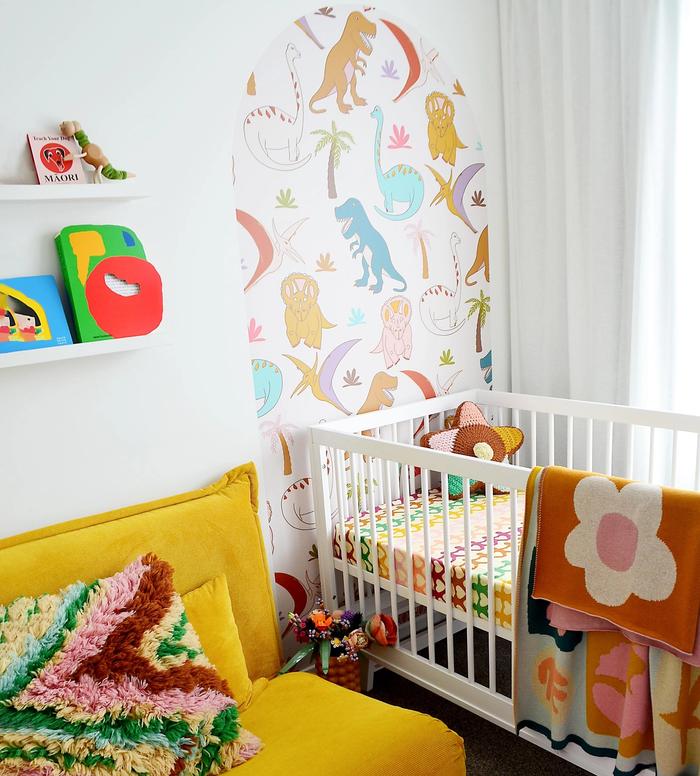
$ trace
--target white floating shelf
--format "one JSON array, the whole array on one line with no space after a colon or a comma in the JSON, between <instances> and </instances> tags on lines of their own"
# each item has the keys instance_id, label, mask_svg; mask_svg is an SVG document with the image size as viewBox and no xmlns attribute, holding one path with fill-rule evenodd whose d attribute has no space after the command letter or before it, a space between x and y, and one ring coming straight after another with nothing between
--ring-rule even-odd
<instances>
[{"instance_id":1,"label":"white floating shelf","mask_svg":"<svg viewBox=\"0 0 700 776\"><path fill-rule=\"evenodd\" d=\"M69 200L124 200L145 198L151 195L138 178L121 181L107 182L100 184L62 184L50 185L28 184L0 184L0 202L56 201Z\"/></svg>"},{"instance_id":2,"label":"white floating shelf","mask_svg":"<svg viewBox=\"0 0 700 776\"><path fill-rule=\"evenodd\" d=\"M144 349L167 344L163 334L158 331L148 335L116 339L87 343L80 343L4 353L0 353L0 368L21 366L93 356Z\"/></svg>"}]
</instances>

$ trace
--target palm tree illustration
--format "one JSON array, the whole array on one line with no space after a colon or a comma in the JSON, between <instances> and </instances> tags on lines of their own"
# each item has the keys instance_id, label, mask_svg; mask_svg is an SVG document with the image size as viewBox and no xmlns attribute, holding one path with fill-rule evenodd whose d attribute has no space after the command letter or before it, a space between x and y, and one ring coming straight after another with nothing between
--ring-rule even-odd
<instances>
[{"instance_id":1,"label":"palm tree illustration","mask_svg":"<svg viewBox=\"0 0 700 776\"><path fill-rule=\"evenodd\" d=\"M420 251L422 258L422 275L423 279L429 279L429 271L427 249L429 246L429 238L434 236L432 232L422 227L422 221L415 224L410 224L405 227L406 232L413 241L416 252Z\"/></svg>"},{"instance_id":2,"label":"palm tree illustration","mask_svg":"<svg viewBox=\"0 0 700 776\"><path fill-rule=\"evenodd\" d=\"M337 194L335 182L335 170L339 168L342 152L349 152L351 149L348 142L353 143L355 142L352 136L349 132L342 130L338 130L335 121L332 121L331 132L321 129L315 130L310 134L316 134L320 136L315 148L315 155L317 155L327 146L329 146L328 169L327 175L328 187L328 195L331 200L337 198Z\"/></svg>"},{"instance_id":3,"label":"palm tree illustration","mask_svg":"<svg viewBox=\"0 0 700 776\"><path fill-rule=\"evenodd\" d=\"M469 319L476 314L476 352L481 353L483 349L482 344L482 329L486 322L487 316L490 311L490 297L485 296L483 290L480 290L478 298L472 298L467 300L467 304L471 305L468 312Z\"/></svg>"},{"instance_id":4,"label":"palm tree illustration","mask_svg":"<svg viewBox=\"0 0 700 776\"><path fill-rule=\"evenodd\" d=\"M292 475L292 465L289 445L293 443L292 433L298 430L298 427L292 424L287 424L282 422L281 416L278 416L276 420L268 421L264 421L260 423L260 431L264 438L269 442L272 452L276 453L281 449L283 457L283 471L284 475ZM289 442L286 440L289 436Z\"/></svg>"}]
</instances>

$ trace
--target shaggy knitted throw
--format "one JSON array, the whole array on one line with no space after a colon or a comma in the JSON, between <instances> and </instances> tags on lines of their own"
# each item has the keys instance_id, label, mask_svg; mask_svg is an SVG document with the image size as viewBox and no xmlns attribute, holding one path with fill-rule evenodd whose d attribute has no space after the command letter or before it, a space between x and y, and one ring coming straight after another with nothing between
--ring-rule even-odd
<instances>
[{"instance_id":1,"label":"shaggy knitted throw","mask_svg":"<svg viewBox=\"0 0 700 776\"><path fill-rule=\"evenodd\" d=\"M0 609L0 774L102 776L202 776L221 773L252 757L261 748L258 738L240 728L237 706L226 685L204 655L198 638L186 617L182 601L173 586L173 570L167 563L150 554L139 558L114 576L88 584L76 582L55 595L18 599Z\"/></svg>"}]
</instances>

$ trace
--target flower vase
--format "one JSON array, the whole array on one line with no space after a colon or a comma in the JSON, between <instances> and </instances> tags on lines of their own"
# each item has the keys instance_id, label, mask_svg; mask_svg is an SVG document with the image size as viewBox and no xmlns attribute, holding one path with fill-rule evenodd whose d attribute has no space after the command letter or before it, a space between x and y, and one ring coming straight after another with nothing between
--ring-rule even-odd
<instances>
[{"instance_id":1,"label":"flower vase","mask_svg":"<svg viewBox=\"0 0 700 776\"><path fill-rule=\"evenodd\" d=\"M341 661L336 657L331 657L329 661L329 669L327 674L323 673L320 656L317 654L315 660L316 671L319 676L333 683L354 691L361 692L361 674L359 661L353 661L348 659Z\"/></svg>"}]
</instances>

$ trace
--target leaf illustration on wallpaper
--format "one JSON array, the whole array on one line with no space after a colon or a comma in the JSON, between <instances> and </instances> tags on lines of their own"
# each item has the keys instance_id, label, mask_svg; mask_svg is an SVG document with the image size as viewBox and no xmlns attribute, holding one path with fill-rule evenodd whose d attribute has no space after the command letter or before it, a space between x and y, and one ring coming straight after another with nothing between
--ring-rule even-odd
<instances>
[{"instance_id":1,"label":"leaf illustration on wallpaper","mask_svg":"<svg viewBox=\"0 0 700 776\"><path fill-rule=\"evenodd\" d=\"M283 280L281 286L281 296L285 306L284 319L288 341L293 347L297 347L302 340L307 347L321 349L323 330L334 328L336 324L329 323L321 311L318 300L319 296L319 286L315 279L308 275L294 272Z\"/></svg>"},{"instance_id":2,"label":"leaf illustration on wallpaper","mask_svg":"<svg viewBox=\"0 0 700 776\"><path fill-rule=\"evenodd\" d=\"M461 309L461 279L460 262L456 247L462 242L454 231L450 238L450 246L452 255L455 280L455 289L450 288L441 284L434 285L427 289L421 297L419 305L420 317L425 326L431 333L441 336L448 336L459 330L464 324L466 320Z\"/></svg>"},{"instance_id":3,"label":"leaf illustration on wallpaper","mask_svg":"<svg viewBox=\"0 0 700 776\"><path fill-rule=\"evenodd\" d=\"M490 282L489 246L488 242L488 225L483 230L478 240L475 259L472 265L468 271L465 278L465 283L468 287L476 285L476 281L470 282L470 278L475 275L483 269L486 282Z\"/></svg>"},{"instance_id":4,"label":"leaf illustration on wallpaper","mask_svg":"<svg viewBox=\"0 0 700 776\"><path fill-rule=\"evenodd\" d=\"M309 498L311 485L311 480L308 476L296 481L285 490L281 499L281 510L284 520L293 528L297 530L312 530L315 526L313 503Z\"/></svg>"},{"instance_id":5,"label":"leaf illustration on wallpaper","mask_svg":"<svg viewBox=\"0 0 700 776\"><path fill-rule=\"evenodd\" d=\"M345 26L338 42L330 49L325 63L323 80L317 91L310 99L309 108L312 113L324 113L326 108L318 109L313 105L335 93L337 106L341 113L348 113L353 106L343 101L349 86L350 95L355 106L363 106L368 103L356 93L357 71L364 75L368 61L361 55L369 57L373 50L371 40L376 36L376 25L359 12L355 11L348 15Z\"/></svg>"},{"instance_id":6,"label":"leaf illustration on wallpaper","mask_svg":"<svg viewBox=\"0 0 700 776\"><path fill-rule=\"evenodd\" d=\"M276 198L277 203L276 208L297 208L298 206L290 188L286 189L287 190L281 189Z\"/></svg>"},{"instance_id":7,"label":"leaf illustration on wallpaper","mask_svg":"<svg viewBox=\"0 0 700 776\"><path fill-rule=\"evenodd\" d=\"M476 191L472 194L471 203L471 207L485 207L486 204L481 190Z\"/></svg>"},{"instance_id":8,"label":"leaf illustration on wallpaper","mask_svg":"<svg viewBox=\"0 0 700 776\"><path fill-rule=\"evenodd\" d=\"M251 318L249 322L248 329L248 339L249 343L264 342L265 338L261 336L262 332L262 325L257 325L255 318Z\"/></svg>"},{"instance_id":9,"label":"leaf illustration on wallpaper","mask_svg":"<svg viewBox=\"0 0 700 776\"><path fill-rule=\"evenodd\" d=\"M473 233L477 233L477 229L472 224L464 208L463 198L466 190L474 176L484 167L484 163L475 163L464 169L459 175L453 185L453 171L450 171L449 181L445 179L439 172L429 165L425 165L432 173L439 186L438 192L432 201L431 206L445 201L449 211L465 223Z\"/></svg>"},{"instance_id":10,"label":"leaf illustration on wallpaper","mask_svg":"<svg viewBox=\"0 0 700 776\"><path fill-rule=\"evenodd\" d=\"M343 378L344 388L358 386L362 385L359 375L357 373L355 368L351 369L353 370L348 370Z\"/></svg>"},{"instance_id":11,"label":"leaf illustration on wallpaper","mask_svg":"<svg viewBox=\"0 0 700 776\"><path fill-rule=\"evenodd\" d=\"M429 246L429 239L435 235L430 231L423 228L421 220L415 224L410 224L405 226L405 232L413 242L415 252L419 251L422 258L422 279L429 279L429 267L427 250Z\"/></svg>"},{"instance_id":12,"label":"leaf illustration on wallpaper","mask_svg":"<svg viewBox=\"0 0 700 776\"><path fill-rule=\"evenodd\" d=\"M317 155L328 146L328 158L327 175L328 195L329 199L333 199L337 198L337 194L335 178L335 170L339 169L341 158L341 154L349 152L352 148L347 144L355 142L352 136L349 132L337 129L335 121L331 123L331 131L320 129L314 130L310 133L321 136L315 147L314 155Z\"/></svg>"},{"instance_id":13,"label":"leaf illustration on wallpaper","mask_svg":"<svg viewBox=\"0 0 700 776\"><path fill-rule=\"evenodd\" d=\"M268 443L273 453L277 453L281 450L283 458L283 472L285 476L292 474L292 463L290 451L290 446L294 441L292 435L294 432L299 430L296 425L283 423L280 415L273 421L262 421L260 424L260 432L263 437Z\"/></svg>"},{"instance_id":14,"label":"leaf illustration on wallpaper","mask_svg":"<svg viewBox=\"0 0 700 776\"><path fill-rule=\"evenodd\" d=\"M490 297L485 296L483 290L480 290L478 298L467 299L467 303L471 305L468 312L467 316L470 320L475 315L476 327L476 352L481 353L483 349L482 342L482 330L487 320L487 316L490 311Z\"/></svg>"},{"instance_id":15,"label":"leaf illustration on wallpaper","mask_svg":"<svg viewBox=\"0 0 700 776\"><path fill-rule=\"evenodd\" d=\"M343 405L338 398L333 385L335 373L341 361L354 345L358 344L359 338L342 343L334 348L318 367L318 353L315 354L314 364L310 366L292 355L284 354L296 367L302 373L302 378L289 397L300 395L309 387L314 397L320 401L328 403L346 415L352 414Z\"/></svg>"},{"instance_id":16,"label":"leaf illustration on wallpaper","mask_svg":"<svg viewBox=\"0 0 700 776\"><path fill-rule=\"evenodd\" d=\"M365 313L359 308L352 308L350 314L349 319L347 325L350 327L360 325L362 325L366 323Z\"/></svg>"},{"instance_id":17,"label":"leaf illustration on wallpaper","mask_svg":"<svg viewBox=\"0 0 700 776\"><path fill-rule=\"evenodd\" d=\"M249 112L245 117L243 126L245 142L254 158L263 165L273 170L290 171L304 166L311 158L311 153L300 159L299 146L303 136L304 116L304 104L300 81L297 74L295 61L302 56L293 43L289 43L286 48L285 55L286 62L291 78L296 107L294 116L278 107L270 105L263 105ZM275 152L281 156L284 151L288 157L286 161L270 156L270 152Z\"/></svg>"},{"instance_id":18,"label":"leaf illustration on wallpaper","mask_svg":"<svg viewBox=\"0 0 700 776\"><path fill-rule=\"evenodd\" d=\"M266 229L256 218L246 211L236 209L237 220L254 241L258 251L258 257L256 269L244 288L246 293L264 277L279 270L285 258L289 257L299 263L305 263L303 258L294 247L292 241L303 224L307 221L308 217L303 218L295 222L280 233L277 228L274 218L272 219L273 239L271 239Z\"/></svg>"},{"instance_id":19,"label":"leaf illustration on wallpaper","mask_svg":"<svg viewBox=\"0 0 700 776\"><path fill-rule=\"evenodd\" d=\"M375 206L375 210L384 217L391 220L403 220L411 217L416 214L422 204L424 195L424 185L422 177L414 167L403 164L399 164L392 167L384 174L381 164L381 142L384 120L383 111L379 106L375 106L371 113L377 124L375 133L374 156L375 173L380 192L384 199L384 209ZM394 213L394 202L407 203L407 207L401 213Z\"/></svg>"},{"instance_id":20,"label":"leaf illustration on wallpaper","mask_svg":"<svg viewBox=\"0 0 700 776\"><path fill-rule=\"evenodd\" d=\"M465 93L462 86L458 79L454 81L453 88L453 94L457 95L458 96L465 96Z\"/></svg>"},{"instance_id":21,"label":"leaf illustration on wallpaper","mask_svg":"<svg viewBox=\"0 0 700 776\"><path fill-rule=\"evenodd\" d=\"M322 16L329 18L336 18L333 12L333 7L325 6L318 9L314 14Z\"/></svg>"},{"instance_id":22,"label":"leaf illustration on wallpaper","mask_svg":"<svg viewBox=\"0 0 700 776\"><path fill-rule=\"evenodd\" d=\"M368 288L376 294L382 291L384 273L393 279L403 283L403 288L394 288L394 292L402 292L406 290L407 286L406 280L396 270L390 256L388 245L383 237L370 223L365 210L360 201L355 198L351 198L335 209L335 217L341 224L342 236L349 241L353 259L362 255L363 275L353 284L358 287L365 287L369 285L370 269L376 282ZM368 247L371 253L371 265L367 262L364 252Z\"/></svg>"},{"instance_id":23,"label":"leaf illustration on wallpaper","mask_svg":"<svg viewBox=\"0 0 700 776\"><path fill-rule=\"evenodd\" d=\"M399 128L395 123L392 128L393 132L389 139L388 148L393 150L404 149L410 149L413 147L409 145L410 136L406 131L402 124Z\"/></svg>"},{"instance_id":24,"label":"leaf illustration on wallpaper","mask_svg":"<svg viewBox=\"0 0 700 776\"><path fill-rule=\"evenodd\" d=\"M399 77L394 61L395 60L385 60L382 66L381 71L381 77L385 78L394 79L398 79Z\"/></svg>"},{"instance_id":25,"label":"leaf illustration on wallpaper","mask_svg":"<svg viewBox=\"0 0 700 776\"><path fill-rule=\"evenodd\" d=\"M317 265L316 272L335 272L336 268L334 263L330 257L330 253L321 253Z\"/></svg>"},{"instance_id":26,"label":"leaf illustration on wallpaper","mask_svg":"<svg viewBox=\"0 0 700 776\"><path fill-rule=\"evenodd\" d=\"M447 366L454 365L455 363L451 350L452 349L447 349L441 352L439 366Z\"/></svg>"}]
</instances>

